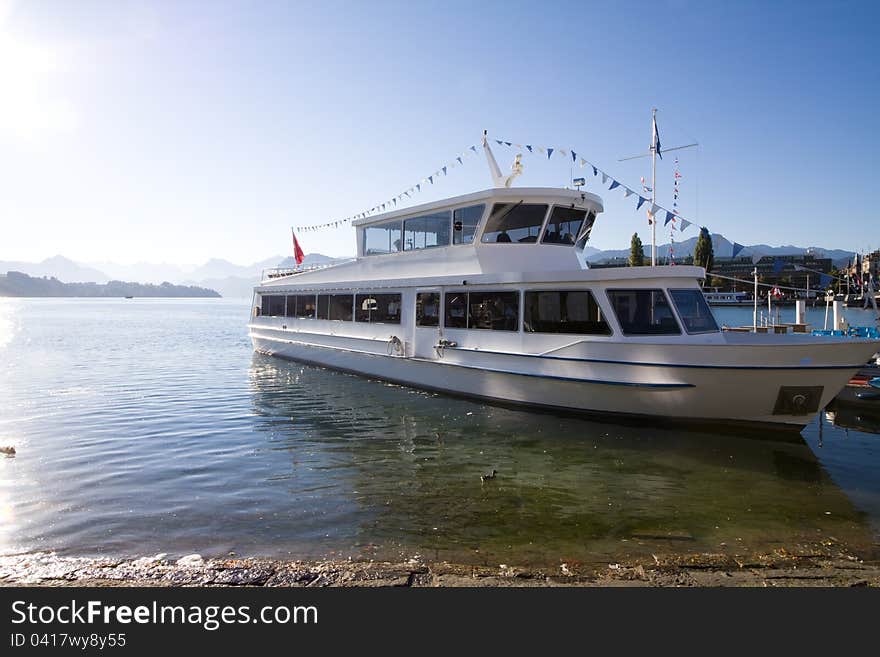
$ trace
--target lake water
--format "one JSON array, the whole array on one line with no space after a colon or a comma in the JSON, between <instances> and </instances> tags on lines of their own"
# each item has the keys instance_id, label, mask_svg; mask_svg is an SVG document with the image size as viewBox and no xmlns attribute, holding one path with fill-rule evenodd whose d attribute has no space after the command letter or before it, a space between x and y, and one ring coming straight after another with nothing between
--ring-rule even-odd
<instances>
[{"instance_id":1,"label":"lake water","mask_svg":"<svg viewBox=\"0 0 880 657\"><path fill-rule=\"evenodd\" d=\"M320 558L395 559L415 556L478 564L557 565L561 562L598 562L659 553L708 551L745 553L830 539L864 555L875 554L880 542L880 435L835 426L818 416L796 442L610 424L493 407L253 354L246 332L247 300L166 300L0 299L0 445L15 445L15 458L0 458L0 553L51 549L67 555L147 555L156 553ZM733 324L750 323L750 309L720 309L719 320ZM867 316L849 310L852 324L868 324ZM495 480L481 483L480 474L497 469ZM821 326L823 310L814 310L809 319Z\"/></svg>"}]
</instances>

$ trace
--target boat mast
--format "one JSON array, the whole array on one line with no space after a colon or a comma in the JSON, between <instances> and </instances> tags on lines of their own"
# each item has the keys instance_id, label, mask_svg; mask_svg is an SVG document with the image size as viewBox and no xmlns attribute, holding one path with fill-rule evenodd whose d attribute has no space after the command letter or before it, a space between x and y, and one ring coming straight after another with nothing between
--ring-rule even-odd
<instances>
[{"instance_id":1,"label":"boat mast","mask_svg":"<svg viewBox=\"0 0 880 657\"><path fill-rule=\"evenodd\" d=\"M657 147L656 140L657 136L656 123L656 108L652 108L652 130L651 145L650 149L652 158L652 175L651 196L652 210L655 205L656 195L656 163ZM652 227L652 254L651 261L652 267L656 265L656 254L657 250L656 241L656 229L657 217L652 213L651 223Z\"/></svg>"}]
</instances>

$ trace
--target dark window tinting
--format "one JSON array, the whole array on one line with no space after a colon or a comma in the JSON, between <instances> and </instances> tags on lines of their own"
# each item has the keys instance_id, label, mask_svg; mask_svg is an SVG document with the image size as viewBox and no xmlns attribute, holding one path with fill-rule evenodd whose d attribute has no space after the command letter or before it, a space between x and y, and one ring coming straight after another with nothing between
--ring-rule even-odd
<instances>
[{"instance_id":1,"label":"dark window tinting","mask_svg":"<svg viewBox=\"0 0 880 657\"><path fill-rule=\"evenodd\" d=\"M434 327L439 325L440 305L440 293L418 293L416 299L416 320L417 326Z\"/></svg>"},{"instance_id":2,"label":"dark window tinting","mask_svg":"<svg viewBox=\"0 0 880 657\"><path fill-rule=\"evenodd\" d=\"M681 319L688 333L695 333L716 332L720 330L700 289L676 289L669 291Z\"/></svg>"},{"instance_id":3,"label":"dark window tinting","mask_svg":"<svg viewBox=\"0 0 880 657\"><path fill-rule=\"evenodd\" d=\"M518 312L519 292L470 292L468 303L468 329L483 329L517 331L519 317Z\"/></svg>"},{"instance_id":4,"label":"dark window tinting","mask_svg":"<svg viewBox=\"0 0 880 657\"><path fill-rule=\"evenodd\" d=\"M586 215L586 211L572 208L560 207L554 207L541 243L552 244L574 245Z\"/></svg>"},{"instance_id":5,"label":"dark window tinting","mask_svg":"<svg viewBox=\"0 0 880 657\"><path fill-rule=\"evenodd\" d=\"M525 296L524 316L523 323L525 332L589 334L610 335L611 330L591 292L584 290L579 291L526 291Z\"/></svg>"},{"instance_id":6,"label":"dark window tinting","mask_svg":"<svg viewBox=\"0 0 880 657\"><path fill-rule=\"evenodd\" d=\"M453 244L469 244L473 242L475 233L480 220L484 212L485 206L482 204L463 208L455 209L453 217Z\"/></svg>"},{"instance_id":7,"label":"dark window tinting","mask_svg":"<svg viewBox=\"0 0 880 657\"><path fill-rule=\"evenodd\" d=\"M261 298L261 314L264 316L270 316L270 297L264 294Z\"/></svg>"},{"instance_id":8,"label":"dark window tinting","mask_svg":"<svg viewBox=\"0 0 880 657\"><path fill-rule=\"evenodd\" d=\"M286 313L288 317L309 318L314 318L315 314L315 295L292 295L287 297L287 304Z\"/></svg>"},{"instance_id":9,"label":"dark window tinting","mask_svg":"<svg viewBox=\"0 0 880 657\"><path fill-rule=\"evenodd\" d=\"M525 204L521 203L513 203L495 204L489 217L481 241L485 243L536 243L547 209L548 205L538 204Z\"/></svg>"},{"instance_id":10,"label":"dark window tinting","mask_svg":"<svg viewBox=\"0 0 880 657\"><path fill-rule=\"evenodd\" d=\"M649 335L680 334L680 330L665 295L662 290L638 289L629 290L608 290L608 296L623 332L628 335Z\"/></svg>"},{"instance_id":11,"label":"dark window tinting","mask_svg":"<svg viewBox=\"0 0 880 657\"><path fill-rule=\"evenodd\" d=\"M355 313L356 321L378 323L400 323L401 294L360 294L356 296Z\"/></svg>"},{"instance_id":12,"label":"dark window tinting","mask_svg":"<svg viewBox=\"0 0 880 657\"><path fill-rule=\"evenodd\" d=\"M467 292L446 292L445 315L445 327L450 328L467 328Z\"/></svg>"},{"instance_id":13,"label":"dark window tinting","mask_svg":"<svg viewBox=\"0 0 880 657\"><path fill-rule=\"evenodd\" d=\"M317 319L329 319L329 302L330 298L329 295L319 295L317 298Z\"/></svg>"},{"instance_id":14,"label":"dark window tinting","mask_svg":"<svg viewBox=\"0 0 880 657\"><path fill-rule=\"evenodd\" d=\"M269 301L268 306L268 313L263 313L272 316L284 316L285 312L285 297L283 296L273 295L268 297Z\"/></svg>"},{"instance_id":15,"label":"dark window tinting","mask_svg":"<svg viewBox=\"0 0 880 657\"><path fill-rule=\"evenodd\" d=\"M329 309L329 320L335 320L352 321L353 299L353 295L338 294L330 296Z\"/></svg>"}]
</instances>

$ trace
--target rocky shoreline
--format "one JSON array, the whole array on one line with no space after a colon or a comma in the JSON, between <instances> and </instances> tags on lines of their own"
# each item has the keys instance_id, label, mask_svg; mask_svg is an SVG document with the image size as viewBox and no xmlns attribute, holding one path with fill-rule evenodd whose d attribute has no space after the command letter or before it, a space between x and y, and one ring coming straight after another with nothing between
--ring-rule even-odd
<instances>
[{"instance_id":1,"label":"rocky shoreline","mask_svg":"<svg viewBox=\"0 0 880 657\"><path fill-rule=\"evenodd\" d=\"M0 586L131 586L186 587L236 586L297 587L465 587L640 586L659 587L703 586L720 587L765 586L880 587L880 562L866 561L833 546L819 545L746 556L707 554L652 556L650 561L625 563L561 564L554 569L518 567L501 564L494 567L425 562L417 559L401 562L351 561L303 561L256 558L203 559L197 554L170 561L165 554L134 559L63 557L47 552L0 556Z\"/></svg>"}]
</instances>

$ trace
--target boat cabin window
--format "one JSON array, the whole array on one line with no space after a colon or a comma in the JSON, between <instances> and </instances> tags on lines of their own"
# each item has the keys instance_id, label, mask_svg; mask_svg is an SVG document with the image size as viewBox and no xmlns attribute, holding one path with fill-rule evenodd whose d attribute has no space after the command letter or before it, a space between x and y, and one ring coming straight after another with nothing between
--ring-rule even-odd
<instances>
[{"instance_id":1,"label":"boat cabin window","mask_svg":"<svg viewBox=\"0 0 880 657\"><path fill-rule=\"evenodd\" d=\"M579 234L587 211L568 207L557 207L553 209L542 239L542 244L557 244L573 246Z\"/></svg>"},{"instance_id":2,"label":"boat cabin window","mask_svg":"<svg viewBox=\"0 0 880 657\"><path fill-rule=\"evenodd\" d=\"M588 215L581 229L581 235L576 244L577 248L582 250L585 246L588 240L597 215L591 211Z\"/></svg>"},{"instance_id":3,"label":"boat cabin window","mask_svg":"<svg viewBox=\"0 0 880 657\"><path fill-rule=\"evenodd\" d=\"M286 316L290 317L305 318L314 318L315 314L315 295L292 295L287 297Z\"/></svg>"},{"instance_id":4,"label":"boat cabin window","mask_svg":"<svg viewBox=\"0 0 880 657\"><path fill-rule=\"evenodd\" d=\"M526 332L585 334L590 335L609 335L613 332L602 314L601 310L592 293L588 290L546 291L525 291L525 300L523 326Z\"/></svg>"},{"instance_id":5,"label":"boat cabin window","mask_svg":"<svg viewBox=\"0 0 880 657\"><path fill-rule=\"evenodd\" d=\"M473 242L476 231L485 209L485 205L482 204L454 210L453 217L453 244L469 244Z\"/></svg>"},{"instance_id":6,"label":"boat cabin window","mask_svg":"<svg viewBox=\"0 0 880 657\"><path fill-rule=\"evenodd\" d=\"M670 289L669 293L687 332L691 334L697 333L718 332L719 328L701 290L697 289Z\"/></svg>"},{"instance_id":7,"label":"boat cabin window","mask_svg":"<svg viewBox=\"0 0 880 657\"><path fill-rule=\"evenodd\" d=\"M373 255L393 253L401 250L401 221L396 221L373 226L366 226L363 231L363 251L364 255Z\"/></svg>"},{"instance_id":8,"label":"boat cabin window","mask_svg":"<svg viewBox=\"0 0 880 657\"><path fill-rule=\"evenodd\" d=\"M481 239L482 243L533 243L537 241L548 208L547 204L527 204L519 203L497 203L493 207Z\"/></svg>"},{"instance_id":9,"label":"boat cabin window","mask_svg":"<svg viewBox=\"0 0 880 657\"><path fill-rule=\"evenodd\" d=\"M320 319L325 319L325 320L329 318L329 295L318 295L317 300L317 318Z\"/></svg>"},{"instance_id":10,"label":"boat cabin window","mask_svg":"<svg viewBox=\"0 0 880 657\"><path fill-rule=\"evenodd\" d=\"M355 302L355 319L359 322L382 323L400 323L401 294L357 294Z\"/></svg>"},{"instance_id":11,"label":"boat cabin window","mask_svg":"<svg viewBox=\"0 0 880 657\"><path fill-rule=\"evenodd\" d=\"M608 296L624 335L665 335L680 334L681 332L665 294L661 289L637 289L621 290L608 290Z\"/></svg>"},{"instance_id":12,"label":"boat cabin window","mask_svg":"<svg viewBox=\"0 0 880 657\"><path fill-rule=\"evenodd\" d=\"M353 317L353 308L354 296L350 294L335 294L329 295L328 308L328 314L327 319L334 320L351 321Z\"/></svg>"},{"instance_id":13,"label":"boat cabin window","mask_svg":"<svg viewBox=\"0 0 880 657\"><path fill-rule=\"evenodd\" d=\"M406 251L450 245L451 211L445 211L404 220L404 238L403 247Z\"/></svg>"},{"instance_id":14,"label":"boat cabin window","mask_svg":"<svg viewBox=\"0 0 880 657\"><path fill-rule=\"evenodd\" d=\"M515 291L490 291L486 292L446 292L446 312L445 327L450 328L460 328L516 331L519 317L519 293Z\"/></svg>"},{"instance_id":15,"label":"boat cabin window","mask_svg":"<svg viewBox=\"0 0 880 657\"><path fill-rule=\"evenodd\" d=\"M285 316L285 296L281 295L263 295L261 303L263 316Z\"/></svg>"},{"instance_id":16,"label":"boat cabin window","mask_svg":"<svg viewBox=\"0 0 880 657\"><path fill-rule=\"evenodd\" d=\"M440 306L440 293L418 293L416 299L416 322L417 326L428 327L434 327L439 326Z\"/></svg>"}]
</instances>

